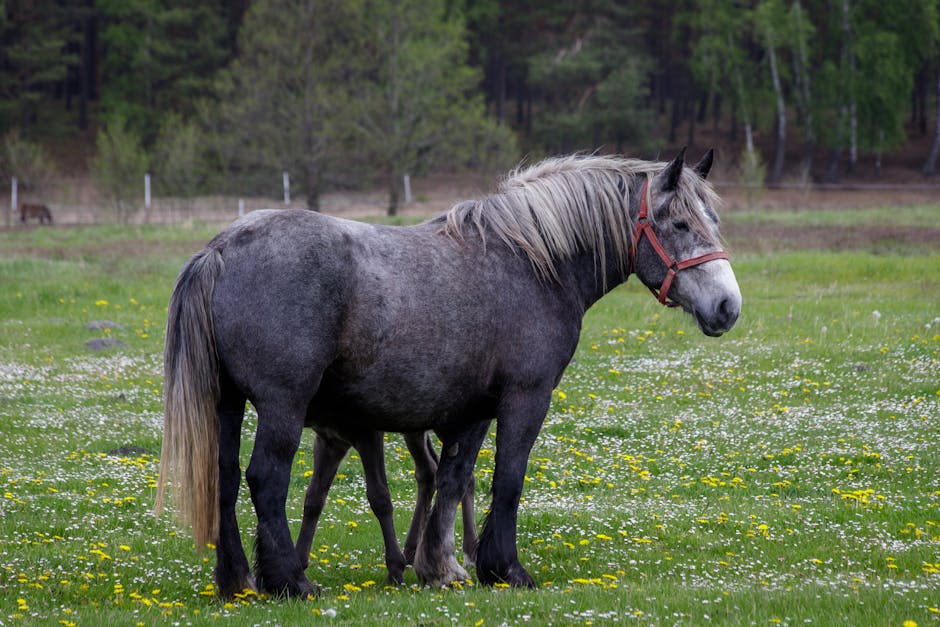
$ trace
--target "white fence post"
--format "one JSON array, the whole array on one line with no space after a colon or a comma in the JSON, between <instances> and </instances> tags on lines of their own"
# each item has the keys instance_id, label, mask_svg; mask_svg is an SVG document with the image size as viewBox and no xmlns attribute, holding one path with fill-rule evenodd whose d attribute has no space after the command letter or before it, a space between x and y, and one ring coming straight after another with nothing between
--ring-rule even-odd
<instances>
[{"instance_id":1,"label":"white fence post","mask_svg":"<svg viewBox=\"0 0 940 627\"><path fill-rule=\"evenodd\" d=\"M404 200L405 205L411 204L412 200L412 194L409 174L404 174L403 179L405 199Z\"/></svg>"},{"instance_id":2,"label":"white fence post","mask_svg":"<svg viewBox=\"0 0 940 627\"><path fill-rule=\"evenodd\" d=\"M289 173L284 170L283 175L284 204L289 206L290 202L290 184Z\"/></svg>"},{"instance_id":3,"label":"white fence post","mask_svg":"<svg viewBox=\"0 0 940 627\"><path fill-rule=\"evenodd\" d=\"M151 176L149 173L145 173L144 180L144 198L145 210L149 212L151 205Z\"/></svg>"},{"instance_id":4,"label":"white fence post","mask_svg":"<svg viewBox=\"0 0 940 627\"><path fill-rule=\"evenodd\" d=\"M240 218L244 216L245 210L245 204L244 199L239 198L238 203L238 217Z\"/></svg>"}]
</instances>

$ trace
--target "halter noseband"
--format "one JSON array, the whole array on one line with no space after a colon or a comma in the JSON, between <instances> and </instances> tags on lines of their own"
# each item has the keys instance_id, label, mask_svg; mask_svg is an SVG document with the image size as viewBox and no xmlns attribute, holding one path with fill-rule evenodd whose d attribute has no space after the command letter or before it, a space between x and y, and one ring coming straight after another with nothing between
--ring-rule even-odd
<instances>
[{"instance_id":1,"label":"halter noseband","mask_svg":"<svg viewBox=\"0 0 940 627\"><path fill-rule=\"evenodd\" d=\"M645 232L649 242L667 268L667 274L658 291L652 287L648 287L660 303L669 307L678 307L679 303L668 299L668 294L675 276L679 271L718 259L730 259L728 253L722 250L708 253L681 261L677 261L670 256L662 245L651 226L648 216L648 189L649 179L644 182L641 192L639 215L634 231L633 244L630 251L630 272L634 271L636 255L641 238Z\"/></svg>"}]
</instances>

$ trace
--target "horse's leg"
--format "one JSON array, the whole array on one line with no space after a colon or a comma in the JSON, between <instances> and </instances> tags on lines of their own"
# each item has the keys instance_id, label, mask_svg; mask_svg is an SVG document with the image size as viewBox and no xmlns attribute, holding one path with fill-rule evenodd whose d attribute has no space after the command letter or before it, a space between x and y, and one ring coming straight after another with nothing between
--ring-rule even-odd
<instances>
[{"instance_id":1,"label":"horse's leg","mask_svg":"<svg viewBox=\"0 0 940 627\"><path fill-rule=\"evenodd\" d=\"M420 536L424 530L430 511L435 488L435 479L439 460L431 442L430 432L414 432L404 434L404 439L415 464L415 477L417 484L417 497L414 512L407 536L404 548L405 559L408 564L413 564Z\"/></svg>"},{"instance_id":2,"label":"horse's leg","mask_svg":"<svg viewBox=\"0 0 940 627\"><path fill-rule=\"evenodd\" d=\"M464 555L464 566L465 568L475 565L478 542L478 538L476 530L476 525L474 504L475 488L475 479L472 474L467 484L466 490L461 501L462 524L463 530L463 538L462 547Z\"/></svg>"},{"instance_id":3,"label":"horse's leg","mask_svg":"<svg viewBox=\"0 0 940 627\"><path fill-rule=\"evenodd\" d=\"M551 394L549 389L543 392L507 393L502 400L498 409L495 469L493 477L491 509L484 524L478 547L476 567L478 578L482 584L491 584L501 582L520 587L535 587L534 581L518 560L516 541L517 515L529 453L540 429L549 405Z\"/></svg>"},{"instance_id":4,"label":"horse's leg","mask_svg":"<svg viewBox=\"0 0 940 627\"><path fill-rule=\"evenodd\" d=\"M436 497L418 546L414 564L415 571L421 581L429 586L440 586L468 578L467 573L458 563L455 557L454 526L457 505L465 493L479 449L488 428L489 421L480 421L466 425L461 431L452 433L440 432L443 443L442 453L436 476Z\"/></svg>"},{"instance_id":5,"label":"horse's leg","mask_svg":"<svg viewBox=\"0 0 940 627\"><path fill-rule=\"evenodd\" d=\"M246 589L254 589L255 585L243 547L236 517L235 509L241 478L239 461L240 439L246 399L234 386L223 378L221 399L218 405L219 425L219 448L218 452L219 474L219 506L220 510L219 531L216 547L215 579L218 594L224 598L229 599Z\"/></svg>"},{"instance_id":6,"label":"horse's leg","mask_svg":"<svg viewBox=\"0 0 940 627\"><path fill-rule=\"evenodd\" d=\"M307 404L270 401L257 403L258 423L256 438L246 476L258 521L258 526L255 546L256 558L255 574L259 588L263 591L277 595L305 597L316 593L314 586L307 580L292 541L285 510L291 467L301 437Z\"/></svg>"},{"instance_id":7,"label":"horse's leg","mask_svg":"<svg viewBox=\"0 0 940 627\"><path fill-rule=\"evenodd\" d=\"M340 464L348 451L350 444L340 438L316 432L314 446L314 469L306 493L302 521L295 548L303 570L308 567L311 547L318 523L329 490Z\"/></svg>"},{"instance_id":8,"label":"horse's leg","mask_svg":"<svg viewBox=\"0 0 940 627\"><path fill-rule=\"evenodd\" d=\"M379 430L365 436L354 444L360 455L365 475L367 496L372 510L379 522L384 540L388 583L401 585L404 581L405 559L397 540L393 517L393 504L389 492L384 457L384 433Z\"/></svg>"}]
</instances>

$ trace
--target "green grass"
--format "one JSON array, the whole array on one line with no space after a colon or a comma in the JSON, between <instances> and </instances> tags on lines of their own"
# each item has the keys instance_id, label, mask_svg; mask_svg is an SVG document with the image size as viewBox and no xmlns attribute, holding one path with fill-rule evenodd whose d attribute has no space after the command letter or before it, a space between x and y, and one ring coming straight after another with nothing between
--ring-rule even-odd
<instances>
[{"instance_id":1,"label":"green grass","mask_svg":"<svg viewBox=\"0 0 940 627\"><path fill-rule=\"evenodd\" d=\"M723 624L925 625L940 620L940 250L898 253L794 251L762 256L738 250L733 263L745 298L739 326L721 339L704 338L685 315L660 306L632 280L590 310L577 354L560 385L532 456L519 519L519 556L539 583L539 590L421 588L409 569L404 587L386 588L379 527L368 508L358 459L344 462L321 523L307 576L324 587L320 600L306 603L247 598L223 605L211 593L213 556L195 550L186 532L167 517L150 516L160 440L163 328L169 291L181 263L216 231L216 227L123 229L103 227L0 232L0 624L46 624L257 623L424 624ZM403 536L415 494L410 460L400 436L390 435L386 457L398 528ZM306 433L293 478L288 512L295 530L311 460L311 435ZM478 509L482 518L493 464L493 438L489 438L477 463ZM100 336L120 339L124 347L93 354L84 343ZM244 489L238 514L247 540L255 523ZM120 324L108 331L84 328L96 319ZM249 416L242 456L247 461L254 417ZM931 226L933 212L924 209L921 225Z\"/></svg>"},{"instance_id":2,"label":"green grass","mask_svg":"<svg viewBox=\"0 0 940 627\"><path fill-rule=\"evenodd\" d=\"M940 217L940 206L903 206L890 208L870 207L822 211L815 209L805 209L800 211L763 209L757 210L743 210L735 211L730 219L743 224L752 224L756 223L801 226L856 226L860 225L873 226L900 226L904 227L917 226L936 226Z\"/></svg>"}]
</instances>

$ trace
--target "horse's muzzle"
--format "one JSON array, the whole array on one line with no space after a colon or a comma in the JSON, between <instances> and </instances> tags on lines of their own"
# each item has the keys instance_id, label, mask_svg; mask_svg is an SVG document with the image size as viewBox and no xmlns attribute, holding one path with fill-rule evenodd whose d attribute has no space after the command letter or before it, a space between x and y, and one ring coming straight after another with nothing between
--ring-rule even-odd
<instances>
[{"instance_id":1,"label":"horse's muzzle","mask_svg":"<svg viewBox=\"0 0 940 627\"><path fill-rule=\"evenodd\" d=\"M712 337L718 337L733 328L740 314L741 302L740 294L730 294L718 300L710 307L702 309L694 309L693 314L702 332L706 335Z\"/></svg>"}]
</instances>

